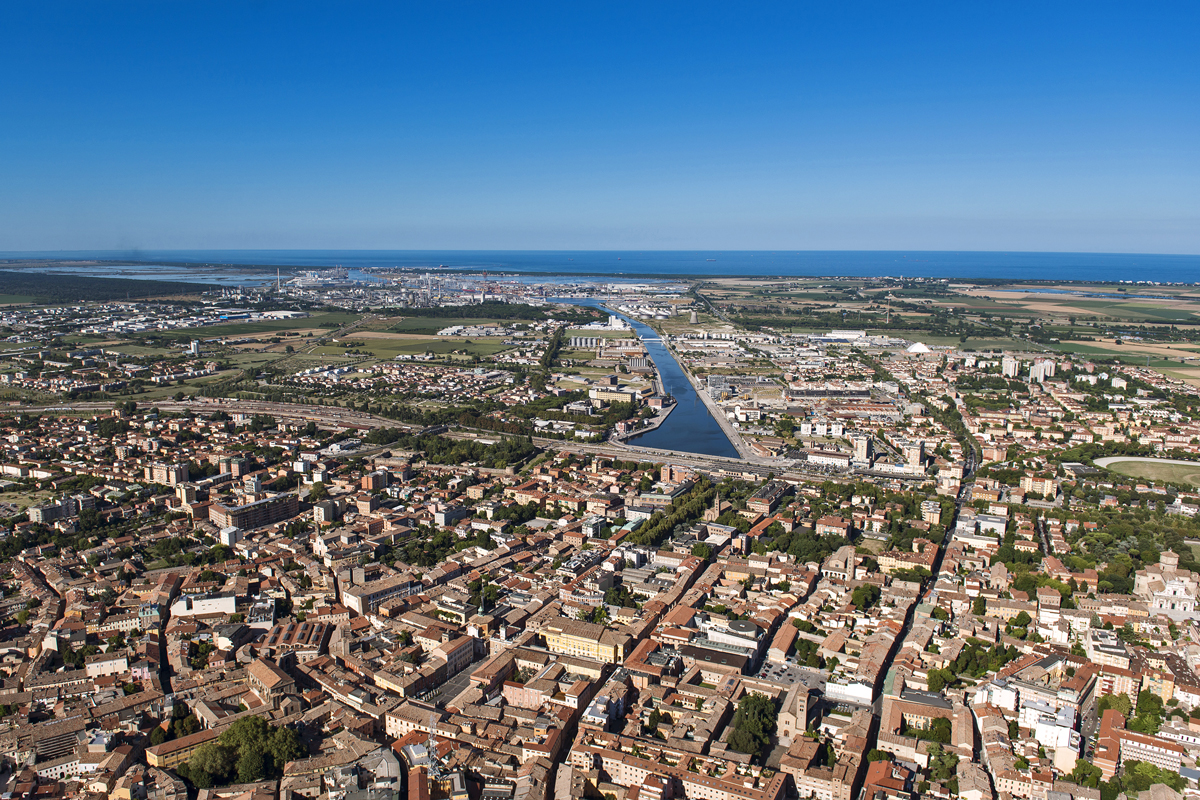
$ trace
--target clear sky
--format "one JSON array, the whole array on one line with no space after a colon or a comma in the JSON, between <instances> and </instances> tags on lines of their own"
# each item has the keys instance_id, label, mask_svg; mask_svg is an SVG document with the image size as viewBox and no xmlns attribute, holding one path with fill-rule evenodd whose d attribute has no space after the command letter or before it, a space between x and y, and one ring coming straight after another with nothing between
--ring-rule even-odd
<instances>
[{"instance_id":1,"label":"clear sky","mask_svg":"<svg viewBox=\"0 0 1200 800\"><path fill-rule=\"evenodd\" d=\"M117 248L794 249L972 249L1200 253L1200 3L784 2L387 2L20 2L0 3L0 250Z\"/></svg>"}]
</instances>

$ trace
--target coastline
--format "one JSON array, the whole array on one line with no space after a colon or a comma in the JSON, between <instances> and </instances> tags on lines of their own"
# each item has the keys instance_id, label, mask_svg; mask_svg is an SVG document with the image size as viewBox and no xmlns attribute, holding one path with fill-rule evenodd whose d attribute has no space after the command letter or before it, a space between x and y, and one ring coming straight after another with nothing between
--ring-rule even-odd
<instances>
[{"instance_id":1,"label":"coastline","mask_svg":"<svg viewBox=\"0 0 1200 800\"><path fill-rule=\"evenodd\" d=\"M154 250L0 251L0 259L10 269L27 269L37 265L127 267L182 269L204 268L261 273L342 267L360 269L467 274L487 271L491 276L626 280L650 279L684 281L729 278L797 279L896 278L967 281L985 285L1027 284L1032 285L1070 284L1084 286L1139 283L1128 276L1153 271L1160 285L1197 285L1196 271L1200 266L1200 255L1183 253L1096 253L1016 251L729 251L387 250L293 250L196 249L190 250Z\"/></svg>"}]
</instances>

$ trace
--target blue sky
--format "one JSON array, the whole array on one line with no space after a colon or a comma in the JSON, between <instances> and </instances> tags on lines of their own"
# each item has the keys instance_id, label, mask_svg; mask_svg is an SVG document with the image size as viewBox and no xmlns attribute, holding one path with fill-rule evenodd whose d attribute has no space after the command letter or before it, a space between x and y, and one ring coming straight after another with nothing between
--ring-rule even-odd
<instances>
[{"instance_id":1,"label":"blue sky","mask_svg":"<svg viewBox=\"0 0 1200 800\"><path fill-rule=\"evenodd\" d=\"M0 82L0 250L119 248L790 249L963 249L1200 253L1200 60L1194 55L1200 8L1196 3L586 3L284 3L246 2L6 2L0 6L0 24L7 31Z\"/></svg>"}]
</instances>

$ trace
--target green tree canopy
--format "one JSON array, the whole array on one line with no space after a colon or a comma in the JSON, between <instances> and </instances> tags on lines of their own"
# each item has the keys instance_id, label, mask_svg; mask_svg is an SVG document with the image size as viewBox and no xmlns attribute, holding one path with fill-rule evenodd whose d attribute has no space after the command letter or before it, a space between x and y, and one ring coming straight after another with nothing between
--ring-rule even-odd
<instances>
[{"instance_id":1,"label":"green tree canopy","mask_svg":"<svg viewBox=\"0 0 1200 800\"><path fill-rule=\"evenodd\" d=\"M732 724L733 729L728 740L729 747L735 751L747 754L762 755L768 746L776 728L777 714L774 701L765 695L757 693L745 695L739 702Z\"/></svg>"},{"instance_id":2,"label":"green tree canopy","mask_svg":"<svg viewBox=\"0 0 1200 800\"><path fill-rule=\"evenodd\" d=\"M1114 709L1126 717L1129 717L1132 711L1132 702L1127 694L1111 694L1102 696L1097 703L1097 715L1102 716L1105 710Z\"/></svg>"},{"instance_id":3,"label":"green tree canopy","mask_svg":"<svg viewBox=\"0 0 1200 800\"><path fill-rule=\"evenodd\" d=\"M254 748L247 748L240 753L236 765L238 782L243 784L256 782L262 780L266 775L266 756L262 750Z\"/></svg>"},{"instance_id":4,"label":"green tree canopy","mask_svg":"<svg viewBox=\"0 0 1200 800\"><path fill-rule=\"evenodd\" d=\"M234 750L214 740L200 746L191 756L188 763L190 774L203 773L211 778L215 782L219 782L232 771L236 762L236 754Z\"/></svg>"}]
</instances>

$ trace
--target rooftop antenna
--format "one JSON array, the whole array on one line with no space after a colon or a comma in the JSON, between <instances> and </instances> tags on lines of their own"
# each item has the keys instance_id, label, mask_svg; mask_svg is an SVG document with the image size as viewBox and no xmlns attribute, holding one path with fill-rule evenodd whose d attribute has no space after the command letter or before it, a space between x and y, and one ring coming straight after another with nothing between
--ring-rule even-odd
<instances>
[{"instance_id":1,"label":"rooftop antenna","mask_svg":"<svg viewBox=\"0 0 1200 800\"><path fill-rule=\"evenodd\" d=\"M434 733L436 729L435 712L432 707L429 712L429 734L427 742L427 747L429 762L429 771L431 776L436 779L441 778L442 774L440 759L437 754Z\"/></svg>"}]
</instances>

